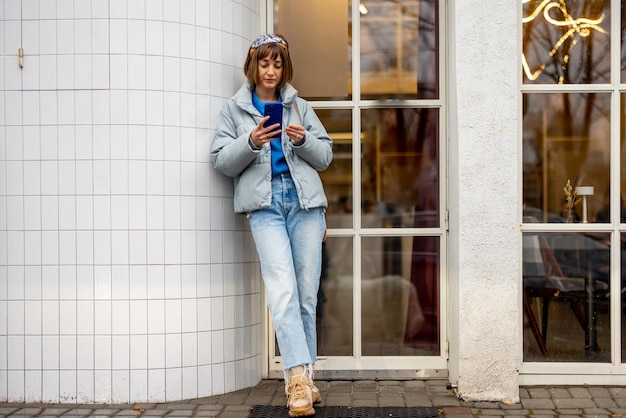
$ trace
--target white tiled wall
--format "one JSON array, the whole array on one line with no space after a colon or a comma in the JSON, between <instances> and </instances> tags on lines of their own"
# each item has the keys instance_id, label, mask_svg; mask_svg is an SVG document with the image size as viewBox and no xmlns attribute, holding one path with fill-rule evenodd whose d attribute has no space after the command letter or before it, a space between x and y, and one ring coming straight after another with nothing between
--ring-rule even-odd
<instances>
[{"instance_id":1,"label":"white tiled wall","mask_svg":"<svg viewBox=\"0 0 626 418\"><path fill-rule=\"evenodd\" d=\"M241 66L247 45L259 33L259 0L0 0L0 275L0 401L105 402L165 401L210 396L254 385L261 378L261 289L255 250L243 218L232 213L232 182L212 170L209 160L210 139L223 101L234 93L243 80ZM24 48L23 68L18 67L18 48Z\"/></svg>"}]
</instances>

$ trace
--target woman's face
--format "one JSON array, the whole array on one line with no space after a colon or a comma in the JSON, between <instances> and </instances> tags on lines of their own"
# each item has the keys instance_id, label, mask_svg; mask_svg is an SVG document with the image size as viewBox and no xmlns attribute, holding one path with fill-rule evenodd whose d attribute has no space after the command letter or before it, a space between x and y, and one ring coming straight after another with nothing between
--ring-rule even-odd
<instances>
[{"instance_id":1,"label":"woman's face","mask_svg":"<svg viewBox=\"0 0 626 418\"><path fill-rule=\"evenodd\" d=\"M269 55L257 61L258 63L258 68L257 68L259 83L258 87L268 90L275 90L281 82L283 71L283 63L279 55L274 59Z\"/></svg>"}]
</instances>

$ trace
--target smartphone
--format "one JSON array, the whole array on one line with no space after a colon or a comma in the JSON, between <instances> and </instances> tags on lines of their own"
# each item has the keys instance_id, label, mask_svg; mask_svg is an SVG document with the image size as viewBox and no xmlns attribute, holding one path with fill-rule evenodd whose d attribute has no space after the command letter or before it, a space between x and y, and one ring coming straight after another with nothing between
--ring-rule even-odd
<instances>
[{"instance_id":1,"label":"smartphone","mask_svg":"<svg viewBox=\"0 0 626 418\"><path fill-rule=\"evenodd\" d=\"M266 127L273 125L277 123L281 125L276 129L282 129L282 125L283 107L282 103L269 103L265 105L264 116L270 116L269 120L263 125ZM274 139L279 137L277 135Z\"/></svg>"}]
</instances>

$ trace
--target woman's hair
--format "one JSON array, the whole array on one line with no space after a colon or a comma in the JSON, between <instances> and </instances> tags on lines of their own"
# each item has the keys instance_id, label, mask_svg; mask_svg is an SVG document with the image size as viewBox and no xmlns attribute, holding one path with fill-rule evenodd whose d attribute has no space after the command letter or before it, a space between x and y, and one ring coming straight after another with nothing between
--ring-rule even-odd
<instances>
[{"instance_id":1,"label":"woman's hair","mask_svg":"<svg viewBox=\"0 0 626 418\"><path fill-rule=\"evenodd\" d=\"M252 52L248 53L243 69L249 83L254 87L260 83L258 72L258 61L268 57L271 59L281 58L283 67L282 78L278 86L277 87L279 90L292 80L293 76L293 68L289 53L287 40L282 35L278 35L285 43L285 45L280 45L276 43L270 43L264 44L255 49L251 49Z\"/></svg>"}]
</instances>

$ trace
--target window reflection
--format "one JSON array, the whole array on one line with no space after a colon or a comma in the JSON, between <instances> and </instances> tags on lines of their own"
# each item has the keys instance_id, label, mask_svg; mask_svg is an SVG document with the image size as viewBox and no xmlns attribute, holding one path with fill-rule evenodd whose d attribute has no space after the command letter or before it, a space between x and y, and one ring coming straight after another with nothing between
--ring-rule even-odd
<instances>
[{"instance_id":1,"label":"window reflection","mask_svg":"<svg viewBox=\"0 0 626 418\"><path fill-rule=\"evenodd\" d=\"M589 0L585 1L571 0L549 1L523 0L523 59L524 83L553 84L608 83L610 79L610 0Z\"/></svg>"},{"instance_id":2,"label":"window reflection","mask_svg":"<svg viewBox=\"0 0 626 418\"><path fill-rule=\"evenodd\" d=\"M523 299L524 321L524 361L577 361L610 362L611 354L609 294L610 284L610 233L525 233L523 237Z\"/></svg>"},{"instance_id":3,"label":"window reflection","mask_svg":"<svg viewBox=\"0 0 626 418\"><path fill-rule=\"evenodd\" d=\"M380 99L386 98L425 99L439 98L438 59L438 0L414 0L386 1L366 0L361 2L368 12L360 14L361 35L360 39L361 87L363 98Z\"/></svg>"},{"instance_id":4,"label":"window reflection","mask_svg":"<svg viewBox=\"0 0 626 418\"><path fill-rule=\"evenodd\" d=\"M330 166L320 173L329 203L327 210L327 228L353 228L352 206L353 195L352 190L353 185L352 170L352 147L353 143L352 126L352 114L350 110L339 110L320 109L315 110L333 141L333 159Z\"/></svg>"},{"instance_id":5,"label":"window reflection","mask_svg":"<svg viewBox=\"0 0 626 418\"><path fill-rule=\"evenodd\" d=\"M351 78L349 26L349 7L347 2L332 0L317 0L313 1L291 0L274 0L274 30L285 36L289 42L291 57L295 71L292 83L299 92L300 96L310 100L345 100L351 97Z\"/></svg>"},{"instance_id":6,"label":"window reflection","mask_svg":"<svg viewBox=\"0 0 626 418\"><path fill-rule=\"evenodd\" d=\"M621 291L621 297L620 295L621 303L621 329L622 335L621 342L621 362L626 364L626 233L621 233L621 286L620 284Z\"/></svg>"},{"instance_id":7,"label":"window reflection","mask_svg":"<svg viewBox=\"0 0 626 418\"><path fill-rule=\"evenodd\" d=\"M384 108L386 109L371 109L362 111L362 202L362 221L365 228L435 227L439 226L439 122L437 109Z\"/></svg>"},{"instance_id":8,"label":"window reflection","mask_svg":"<svg viewBox=\"0 0 626 418\"><path fill-rule=\"evenodd\" d=\"M320 289L318 296L317 321L318 343L318 356L348 356L353 354L353 251L352 238L342 237L328 237L323 247L322 270Z\"/></svg>"},{"instance_id":9,"label":"window reflection","mask_svg":"<svg viewBox=\"0 0 626 418\"><path fill-rule=\"evenodd\" d=\"M362 271L361 278L362 332L363 354L372 356L439 355L439 289L438 285L439 263L439 237L405 237L368 237L362 239L362 252L361 259Z\"/></svg>"},{"instance_id":10,"label":"window reflection","mask_svg":"<svg viewBox=\"0 0 626 418\"><path fill-rule=\"evenodd\" d=\"M523 157L524 211L525 221L536 222L582 222L584 217L589 222L604 222L603 217L606 213L607 197L609 190L610 152L610 94L576 93L529 94L524 94ZM592 188L586 190L585 196L579 191L572 201L568 201L564 189L569 181L574 191L577 186ZM573 214L566 211L572 203Z\"/></svg>"}]
</instances>

